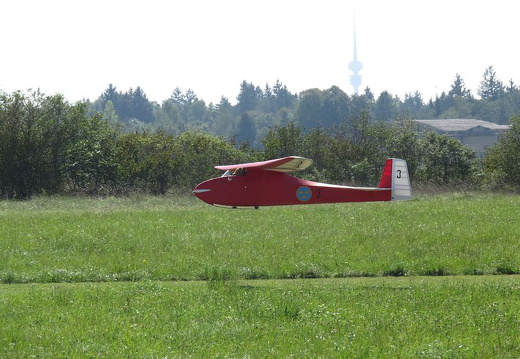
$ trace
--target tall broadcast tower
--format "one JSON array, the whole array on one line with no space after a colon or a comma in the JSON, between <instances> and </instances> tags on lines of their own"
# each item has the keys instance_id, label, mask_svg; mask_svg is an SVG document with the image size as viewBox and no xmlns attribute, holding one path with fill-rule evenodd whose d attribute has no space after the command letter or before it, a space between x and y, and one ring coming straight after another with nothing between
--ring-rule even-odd
<instances>
[{"instance_id":1,"label":"tall broadcast tower","mask_svg":"<svg viewBox=\"0 0 520 359\"><path fill-rule=\"evenodd\" d=\"M350 79L351 83L354 88L354 93L357 94L359 93L359 87L361 83L361 76L359 75L359 71L361 71L363 67L362 63L358 61L357 56L356 32L355 29L355 19L354 21L354 49L353 54L354 58L352 62L349 63L349 68L353 73L354 74L350 76Z\"/></svg>"}]
</instances>

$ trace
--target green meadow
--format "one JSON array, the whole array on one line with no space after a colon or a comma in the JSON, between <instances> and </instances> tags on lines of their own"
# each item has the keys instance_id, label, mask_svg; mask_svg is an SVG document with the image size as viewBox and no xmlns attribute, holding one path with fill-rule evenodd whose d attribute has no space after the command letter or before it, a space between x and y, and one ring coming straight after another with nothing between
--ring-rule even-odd
<instances>
[{"instance_id":1,"label":"green meadow","mask_svg":"<svg viewBox=\"0 0 520 359\"><path fill-rule=\"evenodd\" d=\"M95 199L87 198L36 199L24 202L0 202L0 283L81 282L156 280L263 279L350 277L367 276L501 274L520 274L520 196L449 195L423 198L407 202L361 203L309 206L270 207L232 210L213 207L191 198L176 199L149 197Z\"/></svg>"},{"instance_id":2,"label":"green meadow","mask_svg":"<svg viewBox=\"0 0 520 359\"><path fill-rule=\"evenodd\" d=\"M0 357L7 358L45 357L50 358L267 358L485 358L517 358L520 351L520 281L514 276L483 276L447 277L360 278L199 282L170 282L152 281L107 283L0 285Z\"/></svg>"},{"instance_id":3,"label":"green meadow","mask_svg":"<svg viewBox=\"0 0 520 359\"><path fill-rule=\"evenodd\" d=\"M455 194L422 197L406 202L323 205L230 210L208 206L190 197L70 198L39 198L22 202L0 201L0 358L57 357L165 358L208 357L234 358L297 357L518 358L520 344L520 197L511 195Z\"/></svg>"}]
</instances>

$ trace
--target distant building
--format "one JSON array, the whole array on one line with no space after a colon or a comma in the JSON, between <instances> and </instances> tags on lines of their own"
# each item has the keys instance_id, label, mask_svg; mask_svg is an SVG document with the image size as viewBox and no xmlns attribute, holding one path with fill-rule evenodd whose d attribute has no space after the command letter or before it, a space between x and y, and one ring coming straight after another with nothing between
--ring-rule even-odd
<instances>
[{"instance_id":1,"label":"distant building","mask_svg":"<svg viewBox=\"0 0 520 359\"><path fill-rule=\"evenodd\" d=\"M486 149L492 147L497 141L500 135L509 129L509 125L500 125L485 121L473 119L435 119L431 120L416 120L419 126L419 130L426 131L434 131L440 134L444 134L457 139L462 143L476 150L478 154L482 155Z\"/></svg>"}]
</instances>

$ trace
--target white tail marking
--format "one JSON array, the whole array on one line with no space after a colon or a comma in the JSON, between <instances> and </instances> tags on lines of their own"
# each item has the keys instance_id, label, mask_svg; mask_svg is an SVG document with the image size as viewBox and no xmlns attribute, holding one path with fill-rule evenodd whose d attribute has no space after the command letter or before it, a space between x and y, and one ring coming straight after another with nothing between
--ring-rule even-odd
<instances>
[{"instance_id":1,"label":"white tail marking","mask_svg":"<svg viewBox=\"0 0 520 359\"><path fill-rule=\"evenodd\" d=\"M392 162L392 200L404 200L411 199L412 197L410 181L407 164L406 160L394 158Z\"/></svg>"}]
</instances>

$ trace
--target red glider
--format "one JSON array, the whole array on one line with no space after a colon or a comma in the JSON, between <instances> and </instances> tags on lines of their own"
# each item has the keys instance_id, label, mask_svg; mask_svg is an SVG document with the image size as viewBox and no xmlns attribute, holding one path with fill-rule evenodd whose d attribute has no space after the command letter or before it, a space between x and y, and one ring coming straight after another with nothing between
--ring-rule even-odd
<instances>
[{"instance_id":1,"label":"red glider","mask_svg":"<svg viewBox=\"0 0 520 359\"><path fill-rule=\"evenodd\" d=\"M290 156L261 162L232 165L216 166L216 169L226 171L222 176L205 181L196 186L192 193L207 204L234 207L251 207L285 205L334 203L402 200L411 198L411 189L406 160L393 158L387 160L378 187L356 187L344 186L321 183L305 180L293 176L287 173L304 170L312 164L312 160L302 157Z\"/></svg>"}]
</instances>

